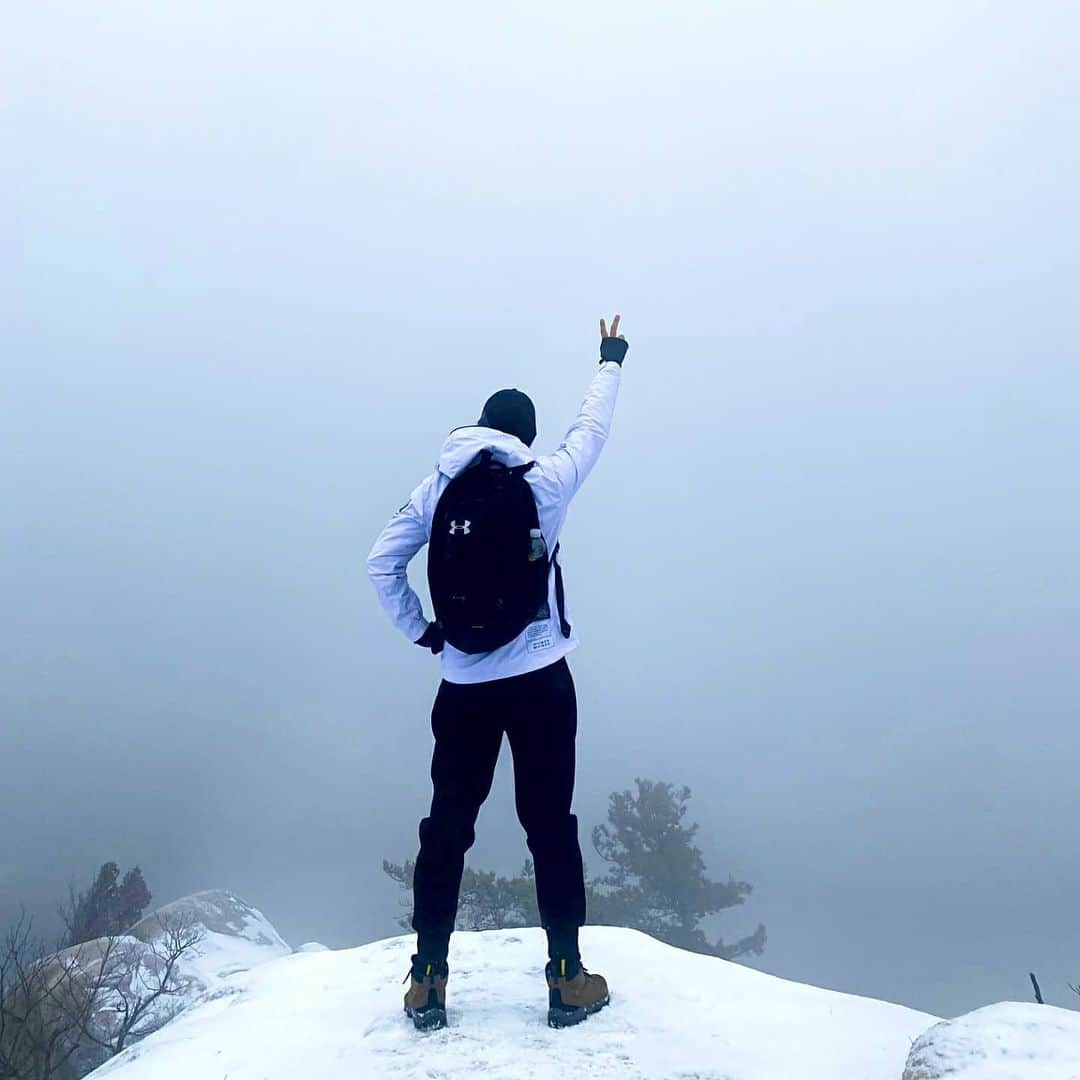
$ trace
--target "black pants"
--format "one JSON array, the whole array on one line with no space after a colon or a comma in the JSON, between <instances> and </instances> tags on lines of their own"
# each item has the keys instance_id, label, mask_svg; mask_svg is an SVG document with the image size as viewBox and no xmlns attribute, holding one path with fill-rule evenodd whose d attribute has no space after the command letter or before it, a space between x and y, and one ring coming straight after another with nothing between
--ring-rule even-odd
<instances>
[{"instance_id":1,"label":"black pants","mask_svg":"<svg viewBox=\"0 0 1080 1080\"><path fill-rule=\"evenodd\" d=\"M465 854L474 842L476 817L490 790L504 732L508 737L514 764L516 810L534 860L538 906L552 953L576 950L577 928L585 922L585 885L576 818L570 811L574 784L577 713L574 682L565 658L536 672L473 685L442 682L431 713L435 743L431 768L433 792L430 814L419 824L420 848L415 868L413 926L418 935L418 952L427 959L443 959L454 924Z\"/></svg>"}]
</instances>

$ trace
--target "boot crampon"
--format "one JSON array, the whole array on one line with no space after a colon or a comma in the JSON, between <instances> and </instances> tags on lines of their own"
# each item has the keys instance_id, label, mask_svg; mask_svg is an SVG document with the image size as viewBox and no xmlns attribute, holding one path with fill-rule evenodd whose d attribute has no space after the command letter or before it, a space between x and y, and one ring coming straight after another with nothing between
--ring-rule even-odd
<instances>
[{"instance_id":1,"label":"boot crampon","mask_svg":"<svg viewBox=\"0 0 1080 1080\"><path fill-rule=\"evenodd\" d=\"M445 1027L447 1023L446 1004L446 987L448 976L447 962L429 962L414 954L406 980L411 980L410 986L404 998L404 1010L418 1030L433 1030Z\"/></svg>"},{"instance_id":2,"label":"boot crampon","mask_svg":"<svg viewBox=\"0 0 1080 1080\"><path fill-rule=\"evenodd\" d=\"M554 1028L562 1028L576 1025L608 1004L610 1000L607 983L601 975L590 973L576 959L558 958L548 962L545 969L549 991L548 1025Z\"/></svg>"}]
</instances>

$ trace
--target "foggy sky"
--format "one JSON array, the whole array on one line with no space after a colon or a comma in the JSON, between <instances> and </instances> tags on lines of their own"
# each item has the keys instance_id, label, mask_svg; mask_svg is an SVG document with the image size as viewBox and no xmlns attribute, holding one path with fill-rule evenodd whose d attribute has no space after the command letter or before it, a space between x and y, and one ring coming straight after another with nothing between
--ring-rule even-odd
<instances>
[{"instance_id":1,"label":"foggy sky","mask_svg":"<svg viewBox=\"0 0 1080 1080\"><path fill-rule=\"evenodd\" d=\"M376 533L432 464L447 430L473 420L492 389L519 385L537 402L540 451L556 446L595 368L597 317L621 311L630 346L612 441L570 514L563 545L568 595L584 644L572 658L581 704L577 806L585 837L612 792L642 775L688 784L709 870L753 882L752 900L717 924L732 939L765 921L770 941L756 967L948 1014L1028 993L1029 969L1059 1005L1080 972L1077 763L1080 620L1077 390L1078 15L1071 4L692 3L504 5L224 4L24 4L6 11L1 39L0 314L4 464L0 708L0 924L23 902L49 927L55 898L107 858L141 865L158 902L205 887L231 887L264 910L291 943L353 944L396 933L397 897L379 862L411 856L428 798L429 716L438 666L389 626L364 576L363 560ZM505 754L470 861L511 873L525 857Z\"/></svg>"}]
</instances>

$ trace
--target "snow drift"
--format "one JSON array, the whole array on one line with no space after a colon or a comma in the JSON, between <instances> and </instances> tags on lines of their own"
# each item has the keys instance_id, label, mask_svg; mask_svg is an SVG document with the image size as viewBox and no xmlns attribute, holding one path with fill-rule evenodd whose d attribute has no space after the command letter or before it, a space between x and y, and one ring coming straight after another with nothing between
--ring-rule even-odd
<instances>
[{"instance_id":1,"label":"snow drift","mask_svg":"<svg viewBox=\"0 0 1080 1080\"><path fill-rule=\"evenodd\" d=\"M899 1080L911 1045L937 1018L907 1008L793 983L720 959L684 952L629 929L587 926L581 934L586 962L609 977L613 1003L577 1028L556 1032L546 1027L545 944L540 929L456 933L451 946L447 1030L418 1034L402 1013L402 978L408 967L413 938L398 937L348 950L295 953L231 976L176 1020L94 1072L94 1080L186 1080L227 1077L231 1080L285 1080L391 1076L531 1078L571 1075L630 1078L692 1077L717 1080Z\"/></svg>"},{"instance_id":2,"label":"snow drift","mask_svg":"<svg viewBox=\"0 0 1080 1080\"><path fill-rule=\"evenodd\" d=\"M1080 1014L1050 1006L1009 1002L992 1005L936 1025L923 1034L912 1048L902 1080L1080 1080Z\"/></svg>"}]
</instances>

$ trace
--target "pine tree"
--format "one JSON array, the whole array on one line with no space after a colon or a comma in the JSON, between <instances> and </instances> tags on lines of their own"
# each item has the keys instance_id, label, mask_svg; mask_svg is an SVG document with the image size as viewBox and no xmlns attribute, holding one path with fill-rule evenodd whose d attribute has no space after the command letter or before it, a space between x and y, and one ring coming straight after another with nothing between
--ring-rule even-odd
<instances>
[{"instance_id":1,"label":"pine tree","mask_svg":"<svg viewBox=\"0 0 1080 1080\"><path fill-rule=\"evenodd\" d=\"M635 791L613 792L609 799L608 823L594 828L592 836L595 849L609 865L608 873L590 883L590 921L637 928L677 947L731 959L742 955L762 953L766 936L763 924L751 935L732 944L709 940L700 925L702 920L722 910L742 904L753 889L749 883L737 881L717 882L709 880L701 852L694 842L698 824L684 824L691 789L638 778Z\"/></svg>"},{"instance_id":2,"label":"pine tree","mask_svg":"<svg viewBox=\"0 0 1080 1080\"><path fill-rule=\"evenodd\" d=\"M738 881L714 882L708 878L701 850L693 843L699 825L684 824L690 788L676 789L669 783L637 779L636 793L629 790L610 794L607 824L597 826L592 833L594 848L609 865L606 875L586 880L589 923L637 928L677 947L730 959L763 951L766 939L765 926L731 944L710 940L700 923L721 911L742 904L753 890L750 884ZM508 877L466 867L463 874L456 929L495 929L538 925L540 921L536 899L533 863L527 860L520 875ZM405 908L410 908L415 865L413 859L397 864L384 860L383 871L403 889ZM411 927L408 909L397 920L404 929Z\"/></svg>"},{"instance_id":3,"label":"pine tree","mask_svg":"<svg viewBox=\"0 0 1080 1080\"><path fill-rule=\"evenodd\" d=\"M73 886L69 891L69 900L61 912L67 928L65 945L73 946L101 937L123 934L139 920L152 898L139 867L130 868L121 880L118 865L114 862L107 862L102 865L89 889L76 893Z\"/></svg>"},{"instance_id":4,"label":"pine tree","mask_svg":"<svg viewBox=\"0 0 1080 1080\"><path fill-rule=\"evenodd\" d=\"M118 890L115 923L118 933L126 931L141 919L152 898L139 866L134 866L125 873Z\"/></svg>"}]
</instances>

